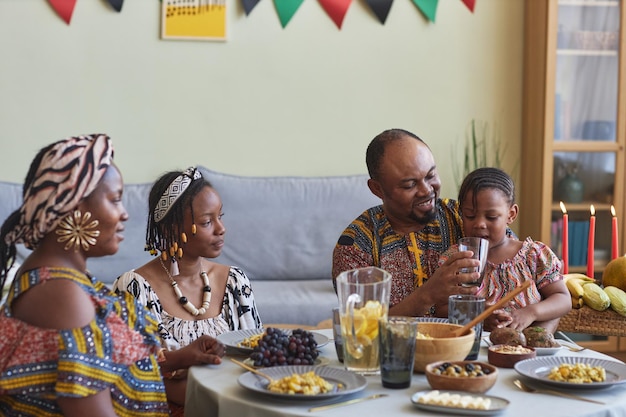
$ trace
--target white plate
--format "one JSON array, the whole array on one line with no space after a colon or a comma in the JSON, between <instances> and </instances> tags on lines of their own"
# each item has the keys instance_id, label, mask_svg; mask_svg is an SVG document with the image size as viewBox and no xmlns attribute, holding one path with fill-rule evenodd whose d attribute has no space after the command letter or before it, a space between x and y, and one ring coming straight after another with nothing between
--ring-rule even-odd
<instances>
[{"instance_id":1,"label":"white plate","mask_svg":"<svg viewBox=\"0 0 626 417\"><path fill-rule=\"evenodd\" d=\"M248 329L244 330L239 330L223 333L217 336L217 340L224 344L227 347L228 353L236 353L246 355L250 354L253 350L252 348L238 346L238 344L247 338L264 332L266 329ZM313 335L317 343L317 347L319 348L325 345L329 342L329 338L319 333L311 332ZM292 333L292 329L279 329L288 335Z\"/></svg>"},{"instance_id":2,"label":"white plate","mask_svg":"<svg viewBox=\"0 0 626 417\"><path fill-rule=\"evenodd\" d=\"M509 401L505 399L488 395L480 394L476 394L460 391L437 390L441 393L457 394L466 396L487 398L491 400L490 409L482 410L447 406L419 403L419 398L433 391L431 390L427 390L418 392L412 395L411 400L415 407L423 410L467 416L472 415L484 416L493 415L501 412L509 405Z\"/></svg>"},{"instance_id":3,"label":"white plate","mask_svg":"<svg viewBox=\"0 0 626 417\"><path fill-rule=\"evenodd\" d=\"M556 347L536 347L534 348L537 356L547 356L554 355L558 352L563 349L563 346L558 346Z\"/></svg>"},{"instance_id":4,"label":"white plate","mask_svg":"<svg viewBox=\"0 0 626 417\"><path fill-rule=\"evenodd\" d=\"M269 368L265 368L263 372L276 380L294 373L301 374L314 370L317 374L338 388L331 392L314 395L294 394L286 394L269 391L267 390L268 380L251 372L247 372L241 375L238 379L240 385L252 391L277 398L308 401L315 400L327 399L359 392L365 388L367 384L365 377L343 369L325 366L320 367L312 366L299 366L282 366Z\"/></svg>"},{"instance_id":5,"label":"white plate","mask_svg":"<svg viewBox=\"0 0 626 417\"><path fill-rule=\"evenodd\" d=\"M595 358L585 357L551 356L544 356L521 361L515 364L514 369L520 374L536 381L561 388L580 389L598 389L610 387L617 384L622 384L626 382L626 364L620 362ZM562 364L576 364L578 363L586 364L590 366L603 366L606 372L606 381L602 382L585 383L581 384L556 381L547 378L552 368L557 367Z\"/></svg>"}]
</instances>

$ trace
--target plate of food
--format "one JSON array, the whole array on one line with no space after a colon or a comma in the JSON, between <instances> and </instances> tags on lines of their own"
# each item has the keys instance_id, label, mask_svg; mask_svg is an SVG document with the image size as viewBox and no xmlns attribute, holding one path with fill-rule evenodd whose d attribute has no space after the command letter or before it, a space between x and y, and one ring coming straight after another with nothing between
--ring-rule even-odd
<instances>
[{"instance_id":1,"label":"plate of food","mask_svg":"<svg viewBox=\"0 0 626 417\"><path fill-rule=\"evenodd\" d=\"M262 337L265 332L265 329L260 329L249 329L232 331L221 334L217 336L217 340L224 344L227 349L227 353L235 354L248 355L252 352L258 341ZM317 344L317 348L324 346L329 342L329 338L317 332L310 332L313 336ZM280 329L284 334L291 335L293 329Z\"/></svg>"},{"instance_id":2,"label":"plate of food","mask_svg":"<svg viewBox=\"0 0 626 417\"><path fill-rule=\"evenodd\" d=\"M463 391L439 390L426 390L412 394L411 401L415 407L426 411L430 411L460 415L471 415L486 416L498 414L507 408L510 402L503 398L482 394L474 394Z\"/></svg>"},{"instance_id":3,"label":"plate of food","mask_svg":"<svg viewBox=\"0 0 626 417\"><path fill-rule=\"evenodd\" d=\"M364 389L368 383L364 376L343 369L325 366L280 366L262 370L264 374L272 378L271 382L267 379L255 373L247 372L238 377L238 383L243 387L251 391L277 398L302 401L320 400L332 398L355 393ZM293 387L298 387L295 391Z\"/></svg>"},{"instance_id":4,"label":"plate of food","mask_svg":"<svg viewBox=\"0 0 626 417\"><path fill-rule=\"evenodd\" d=\"M514 369L520 374L536 381L561 388L576 389L602 389L626 382L626 364L617 361L586 357L550 356L544 356L521 361L515 364Z\"/></svg>"}]
</instances>

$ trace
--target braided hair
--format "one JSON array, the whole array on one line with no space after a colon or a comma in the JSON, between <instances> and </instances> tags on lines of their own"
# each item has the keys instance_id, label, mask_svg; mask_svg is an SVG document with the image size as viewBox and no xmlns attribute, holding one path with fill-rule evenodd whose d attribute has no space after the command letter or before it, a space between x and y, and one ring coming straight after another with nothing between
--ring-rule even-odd
<instances>
[{"instance_id":1,"label":"braided hair","mask_svg":"<svg viewBox=\"0 0 626 417\"><path fill-rule=\"evenodd\" d=\"M477 194L481 191L487 189L496 189L501 191L506 198L511 207L515 202L515 187L512 178L505 172L499 168L491 167L485 167L476 169L467 175L463 181L459 190L458 199L460 205L471 191L472 195L472 204L475 208L477 204Z\"/></svg>"},{"instance_id":2,"label":"braided hair","mask_svg":"<svg viewBox=\"0 0 626 417\"><path fill-rule=\"evenodd\" d=\"M0 289L4 287L9 271L15 262L16 252L16 245L13 243L7 243L7 235L16 228L20 221L21 213L21 208L18 208L8 216L0 228ZM37 154L31 163L27 174L23 184L22 193L24 198L27 189L32 185L36 177L36 173L40 165L43 158L55 144L55 142L41 149Z\"/></svg>"},{"instance_id":3,"label":"braided hair","mask_svg":"<svg viewBox=\"0 0 626 417\"><path fill-rule=\"evenodd\" d=\"M193 180L180 197L173 203L165 216L158 223L155 219L155 211L162 196L166 191L172 182L180 175L182 171L171 171L162 175L152 186L149 196L148 218L146 234L146 250L156 255L158 251L167 251L175 245L178 246L184 227L184 216L185 210L188 206L191 211L191 217L192 223L195 223L192 202L195 197L206 187L214 188L211 183L203 177Z\"/></svg>"}]
</instances>

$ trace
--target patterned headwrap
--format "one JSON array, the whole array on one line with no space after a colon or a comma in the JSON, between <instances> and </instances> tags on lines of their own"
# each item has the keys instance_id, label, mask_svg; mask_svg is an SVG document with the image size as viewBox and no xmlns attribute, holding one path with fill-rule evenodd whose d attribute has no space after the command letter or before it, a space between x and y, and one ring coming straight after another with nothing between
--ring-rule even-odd
<instances>
[{"instance_id":1,"label":"patterned headwrap","mask_svg":"<svg viewBox=\"0 0 626 417\"><path fill-rule=\"evenodd\" d=\"M22 243L29 248L34 248L45 235L55 229L61 219L76 208L78 204L94 190L113 160L113 149L110 138L103 134L94 134L85 136L71 137L53 144L42 157L31 183L24 191L23 203L19 211L19 221L13 229L6 234L5 243L9 244Z\"/></svg>"},{"instance_id":2,"label":"patterned headwrap","mask_svg":"<svg viewBox=\"0 0 626 417\"><path fill-rule=\"evenodd\" d=\"M189 167L174 179L169 185L160 198L154 210L154 221L157 223L161 221L167 214L171 208L178 199L185 191L191 183L194 180L202 178L201 172L194 167Z\"/></svg>"}]
</instances>

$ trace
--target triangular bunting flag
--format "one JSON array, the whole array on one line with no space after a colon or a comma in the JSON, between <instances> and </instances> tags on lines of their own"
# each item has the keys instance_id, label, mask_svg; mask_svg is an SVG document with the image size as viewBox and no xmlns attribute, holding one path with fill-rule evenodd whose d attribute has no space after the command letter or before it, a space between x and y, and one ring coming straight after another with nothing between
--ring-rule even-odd
<instances>
[{"instance_id":1,"label":"triangular bunting flag","mask_svg":"<svg viewBox=\"0 0 626 417\"><path fill-rule=\"evenodd\" d=\"M378 18L381 23L384 24L389 13L393 0L365 0L373 12Z\"/></svg>"},{"instance_id":2,"label":"triangular bunting flag","mask_svg":"<svg viewBox=\"0 0 626 417\"><path fill-rule=\"evenodd\" d=\"M282 27L285 28L304 0L274 0L275 7L279 16L281 23Z\"/></svg>"},{"instance_id":3,"label":"triangular bunting flag","mask_svg":"<svg viewBox=\"0 0 626 417\"><path fill-rule=\"evenodd\" d=\"M476 0L462 0L462 1L468 8L471 12L474 12L474 9Z\"/></svg>"},{"instance_id":4,"label":"triangular bunting flag","mask_svg":"<svg viewBox=\"0 0 626 417\"><path fill-rule=\"evenodd\" d=\"M77 0L48 0L51 5L60 17L69 25L72 17L73 11Z\"/></svg>"},{"instance_id":5,"label":"triangular bunting flag","mask_svg":"<svg viewBox=\"0 0 626 417\"><path fill-rule=\"evenodd\" d=\"M335 23L339 29L341 29L342 23L349 7L351 3L351 0L318 0L322 7Z\"/></svg>"},{"instance_id":6,"label":"triangular bunting flag","mask_svg":"<svg viewBox=\"0 0 626 417\"><path fill-rule=\"evenodd\" d=\"M121 12L122 7L124 0L108 0L109 4L118 12Z\"/></svg>"},{"instance_id":7,"label":"triangular bunting flag","mask_svg":"<svg viewBox=\"0 0 626 417\"><path fill-rule=\"evenodd\" d=\"M249 15L254 7L258 4L260 0L242 0L242 4L244 8L246 15Z\"/></svg>"},{"instance_id":8,"label":"triangular bunting flag","mask_svg":"<svg viewBox=\"0 0 626 417\"><path fill-rule=\"evenodd\" d=\"M438 3L438 0L412 0L425 17L432 22L435 22L436 11Z\"/></svg>"}]
</instances>

